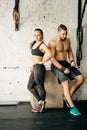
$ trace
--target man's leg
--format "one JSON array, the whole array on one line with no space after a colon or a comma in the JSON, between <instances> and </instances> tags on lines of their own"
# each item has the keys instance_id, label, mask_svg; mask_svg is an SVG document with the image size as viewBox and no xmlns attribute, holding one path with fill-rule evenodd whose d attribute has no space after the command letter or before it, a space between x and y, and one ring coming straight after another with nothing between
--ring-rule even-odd
<instances>
[{"instance_id":1,"label":"man's leg","mask_svg":"<svg viewBox=\"0 0 87 130\"><path fill-rule=\"evenodd\" d=\"M70 113L75 116L80 116L82 114L80 112L74 104L72 100L71 95L69 89L69 81L67 80L61 83L63 87L63 89L64 95L67 101L70 106Z\"/></svg>"},{"instance_id":2,"label":"man's leg","mask_svg":"<svg viewBox=\"0 0 87 130\"><path fill-rule=\"evenodd\" d=\"M63 87L63 91L64 95L68 102L71 108L72 107L74 106L73 100L72 102L70 91L69 88L69 81L67 80L61 83Z\"/></svg>"},{"instance_id":3,"label":"man's leg","mask_svg":"<svg viewBox=\"0 0 87 130\"><path fill-rule=\"evenodd\" d=\"M84 81L84 79L83 75L80 75L75 77L75 81L72 86L70 90L71 97L73 94L80 86Z\"/></svg>"}]
</instances>

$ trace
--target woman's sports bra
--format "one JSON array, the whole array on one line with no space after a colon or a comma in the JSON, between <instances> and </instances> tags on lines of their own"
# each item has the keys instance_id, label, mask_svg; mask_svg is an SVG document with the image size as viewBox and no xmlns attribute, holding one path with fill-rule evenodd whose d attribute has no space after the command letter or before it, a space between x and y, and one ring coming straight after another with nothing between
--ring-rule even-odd
<instances>
[{"instance_id":1,"label":"woman's sports bra","mask_svg":"<svg viewBox=\"0 0 87 130\"><path fill-rule=\"evenodd\" d=\"M31 50L31 53L32 55L41 56L43 57L44 55L44 53L40 51L39 46L40 48L40 45L44 42L41 42L36 48Z\"/></svg>"}]
</instances>

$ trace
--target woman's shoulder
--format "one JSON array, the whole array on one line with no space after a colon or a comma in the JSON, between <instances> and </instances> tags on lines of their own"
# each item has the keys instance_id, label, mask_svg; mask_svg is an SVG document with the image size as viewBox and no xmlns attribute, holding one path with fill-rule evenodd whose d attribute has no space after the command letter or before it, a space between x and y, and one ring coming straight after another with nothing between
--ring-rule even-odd
<instances>
[{"instance_id":1,"label":"woman's shoulder","mask_svg":"<svg viewBox=\"0 0 87 130\"><path fill-rule=\"evenodd\" d=\"M33 46L36 42L37 41L32 41L30 44L30 48L34 47Z\"/></svg>"}]
</instances>

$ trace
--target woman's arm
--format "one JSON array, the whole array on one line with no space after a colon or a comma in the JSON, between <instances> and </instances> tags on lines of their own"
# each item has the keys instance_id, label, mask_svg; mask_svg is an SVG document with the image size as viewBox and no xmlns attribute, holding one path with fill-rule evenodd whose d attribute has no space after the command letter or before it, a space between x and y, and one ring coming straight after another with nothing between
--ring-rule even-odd
<instances>
[{"instance_id":1,"label":"woman's arm","mask_svg":"<svg viewBox=\"0 0 87 130\"><path fill-rule=\"evenodd\" d=\"M46 44L42 44L40 47L40 50L45 53L43 58L41 62L41 64L43 64L49 60L51 59L52 55L50 50Z\"/></svg>"}]
</instances>

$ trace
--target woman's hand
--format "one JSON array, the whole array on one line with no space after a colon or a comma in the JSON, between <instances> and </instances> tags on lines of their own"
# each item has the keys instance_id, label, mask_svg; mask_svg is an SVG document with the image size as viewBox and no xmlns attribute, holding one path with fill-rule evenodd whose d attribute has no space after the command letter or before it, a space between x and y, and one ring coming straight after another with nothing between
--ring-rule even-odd
<instances>
[{"instance_id":1,"label":"woman's hand","mask_svg":"<svg viewBox=\"0 0 87 130\"><path fill-rule=\"evenodd\" d=\"M38 64L43 64L43 61L39 61Z\"/></svg>"}]
</instances>

